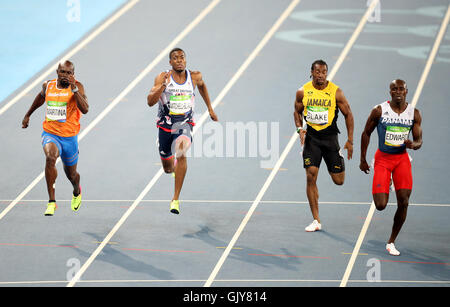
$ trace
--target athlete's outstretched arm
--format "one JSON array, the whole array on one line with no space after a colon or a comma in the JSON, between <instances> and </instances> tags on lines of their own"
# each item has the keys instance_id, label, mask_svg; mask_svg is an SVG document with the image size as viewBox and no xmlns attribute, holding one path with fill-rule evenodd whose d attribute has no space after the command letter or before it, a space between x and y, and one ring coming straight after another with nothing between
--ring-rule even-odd
<instances>
[{"instance_id":1,"label":"athlete's outstretched arm","mask_svg":"<svg viewBox=\"0 0 450 307\"><path fill-rule=\"evenodd\" d=\"M151 90L148 96L147 97L147 104L151 107L157 103L159 99L165 88L166 88L170 81L170 76L171 72L162 72L155 78L154 85Z\"/></svg>"},{"instance_id":2,"label":"athlete's outstretched arm","mask_svg":"<svg viewBox=\"0 0 450 307\"><path fill-rule=\"evenodd\" d=\"M414 123L412 129L413 141L409 140L410 139L405 140L405 144L407 148L415 150L419 149L422 145L423 141L422 140L422 130L421 123L422 119L419 110L415 109L414 118Z\"/></svg>"},{"instance_id":3,"label":"athlete's outstretched arm","mask_svg":"<svg viewBox=\"0 0 450 307\"><path fill-rule=\"evenodd\" d=\"M304 96L304 92L302 87L296 92L296 96L294 104L294 118L295 124L297 129L303 127L303 114L304 106L302 101ZM305 139L306 131L305 129L301 129L299 134L300 136L301 145L303 146Z\"/></svg>"},{"instance_id":4,"label":"athlete's outstretched arm","mask_svg":"<svg viewBox=\"0 0 450 307\"><path fill-rule=\"evenodd\" d=\"M46 92L47 82L44 82L42 86L42 90L37 94L32 104L22 120L22 128L27 128L29 124L30 117L33 113L33 112L44 104L45 100Z\"/></svg>"},{"instance_id":5,"label":"athlete's outstretched arm","mask_svg":"<svg viewBox=\"0 0 450 307\"><path fill-rule=\"evenodd\" d=\"M348 138L344 146L345 149L347 149L348 155L348 159L352 159L353 149L353 140L354 124L354 120L352 112L349 104L342 90L339 88L336 93L336 102L339 109L343 115L344 116L347 130Z\"/></svg>"},{"instance_id":6,"label":"athlete's outstretched arm","mask_svg":"<svg viewBox=\"0 0 450 307\"><path fill-rule=\"evenodd\" d=\"M202 76L201 72L197 71L194 71L190 73L193 80L198 88L199 92L203 99L206 105L211 118L214 121L218 121L218 118L213 109L211 105L209 94L205 83L203 79L202 80Z\"/></svg>"},{"instance_id":7,"label":"athlete's outstretched arm","mask_svg":"<svg viewBox=\"0 0 450 307\"><path fill-rule=\"evenodd\" d=\"M375 128L376 127L381 116L381 106L376 106L378 107L373 108L368 118L364 129L361 136L361 146L360 165L360 169L367 174L370 168L366 160L367 149L370 141L370 137Z\"/></svg>"}]
</instances>

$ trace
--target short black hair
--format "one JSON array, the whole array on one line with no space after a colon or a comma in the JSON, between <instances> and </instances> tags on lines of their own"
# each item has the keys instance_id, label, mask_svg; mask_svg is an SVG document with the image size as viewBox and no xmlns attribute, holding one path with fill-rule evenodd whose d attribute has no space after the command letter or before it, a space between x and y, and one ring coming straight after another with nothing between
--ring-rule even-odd
<instances>
[{"instance_id":1,"label":"short black hair","mask_svg":"<svg viewBox=\"0 0 450 307\"><path fill-rule=\"evenodd\" d=\"M180 51L184 53L185 55L185 51L180 48L176 47L177 48L173 48L170 52L169 55L169 59L170 61L173 52Z\"/></svg>"},{"instance_id":2,"label":"short black hair","mask_svg":"<svg viewBox=\"0 0 450 307\"><path fill-rule=\"evenodd\" d=\"M325 65L327 68L328 71L328 66L326 62L320 59L315 61L314 61L311 66L311 71L315 70L314 69L314 67L316 64L321 65Z\"/></svg>"},{"instance_id":3,"label":"short black hair","mask_svg":"<svg viewBox=\"0 0 450 307\"><path fill-rule=\"evenodd\" d=\"M69 66L72 67L73 71L75 70L75 66L74 66L73 62L69 61L70 60L66 60L62 63L59 63L58 68L59 69L62 65L63 63L65 66Z\"/></svg>"}]
</instances>

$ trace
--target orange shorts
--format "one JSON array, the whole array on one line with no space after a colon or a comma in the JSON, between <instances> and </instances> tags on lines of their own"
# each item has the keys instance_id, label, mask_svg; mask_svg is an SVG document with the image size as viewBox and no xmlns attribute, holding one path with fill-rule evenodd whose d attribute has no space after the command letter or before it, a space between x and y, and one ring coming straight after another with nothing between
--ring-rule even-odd
<instances>
[{"instance_id":1,"label":"orange shorts","mask_svg":"<svg viewBox=\"0 0 450 307\"><path fill-rule=\"evenodd\" d=\"M399 154L390 154L382 152L378 149L375 154L374 173L372 189L372 194L383 193L389 194L390 181L392 176L395 188L395 190L403 189L407 189L411 190L413 185L411 162L408 153L406 152Z\"/></svg>"}]
</instances>

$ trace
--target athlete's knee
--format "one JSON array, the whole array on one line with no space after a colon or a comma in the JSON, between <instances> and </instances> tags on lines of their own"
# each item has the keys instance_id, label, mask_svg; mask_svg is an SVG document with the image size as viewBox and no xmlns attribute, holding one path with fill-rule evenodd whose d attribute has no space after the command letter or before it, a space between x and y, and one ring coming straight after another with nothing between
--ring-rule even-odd
<instances>
[{"instance_id":1,"label":"athlete's knee","mask_svg":"<svg viewBox=\"0 0 450 307\"><path fill-rule=\"evenodd\" d=\"M75 171L74 172L70 172L66 174L68 179L70 180L68 181L74 182L77 178L78 176L79 178L79 174Z\"/></svg>"},{"instance_id":2,"label":"athlete's knee","mask_svg":"<svg viewBox=\"0 0 450 307\"><path fill-rule=\"evenodd\" d=\"M338 176L334 175L334 177L332 174L332 179L334 183L334 184L339 185L343 185L345 180L345 176L344 175L340 175Z\"/></svg>"},{"instance_id":3,"label":"athlete's knee","mask_svg":"<svg viewBox=\"0 0 450 307\"><path fill-rule=\"evenodd\" d=\"M409 204L409 199L407 198L398 198L397 203L398 207L401 209L407 209Z\"/></svg>"},{"instance_id":4,"label":"athlete's knee","mask_svg":"<svg viewBox=\"0 0 450 307\"><path fill-rule=\"evenodd\" d=\"M388 201L384 199L380 198L374 198L374 203L377 210L380 211L384 210L386 208Z\"/></svg>"},{"instance_id":5,"label":"athlete's knee","mask_svg":"<svg viewBox=\"0 0 450 307\"><path fill-rule=\"evenodd\" d=\"M185 157L188 150L191 142L190 141L187 137L179 137L176 142L175 154L177 159L179 159Z\"/></svg>"},{"instance_id":6,"label":"athlete's knee","mask_svg":"<svg viewBox=\"0 0 450 307\"><path fill-rule=\"evenodd\" d=\"M46 166L54 166L56 165L57 157L53 155L46 155Z\"/></svg>"},{"instance_id":7,"label":"athlete's knee","mask_svg":"<svg viewBox=\"0 0 450 307\"><path fill-rule=\"evenodd\" d=\"M308 185L315 184L317 179L317 175L316 172L311 171L307 171L306 174L306 180Z\"/></svg>"}]
</instances>

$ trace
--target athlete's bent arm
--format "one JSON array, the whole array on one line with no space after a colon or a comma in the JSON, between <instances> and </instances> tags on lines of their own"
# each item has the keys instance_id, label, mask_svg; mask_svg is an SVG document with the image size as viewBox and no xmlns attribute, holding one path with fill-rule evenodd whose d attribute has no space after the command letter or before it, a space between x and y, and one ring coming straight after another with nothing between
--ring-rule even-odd
<instances>
[{"instance_id":1,"label":"athlete's bent arm","mask_svg":"<svg viewBox=\"0 0 450 307\"><path fill-rule=\"evenodd\" d=\"M203 99L206 105L211 118L214 121L218 121L218 118L213 109L211 105L209 94L205 83L202 78L202 73L198 71L194 71L190 73L193 80L198 88L199 92Z\"/></svg>"},{"instance_id":2,"label":"athlete's bent arm","mask_svg":"<svg viewBox=\"0 0 450 307\"><path fill-rule=\"evenodd\" d=\"M42 86L42 90L37 94L32 104L22 120L22 128L27 128L29 124L30 117L33 113L33 112L44 104L45 100L46 92L47 82L44 82Z\"/></svg>"},{"instance_id":3,"label":"athlete's bent arm","mask_svg":"<svg viewBox=\"0 0 450 307\"><path fill-rule=\"evenodd\" d=\"M348 159L352 159L353 149L353 142L354 122L354 118L349 104L342 90L339 88L336 93L336 102L339 109L343 115L344 116L346 125L348 138L344 146L345 150L346 148L348 152Z\"/></svg>"},{"instance_id":4,"label":"athlete's bent arm","mask_svg":"<svg viewBox=\"0 0 450 307\"><path fill-rule=\"evenodd\" d=\"M415 109L414 118L414 123L412 129L413 141L409 140L410 139L405 140L405 144L407 148L415 150L421 148L423 142L422 139L422 132L421 123L422 119L419 110Z\"/></svg>"},{"instance_id":5,"label":"athlete's bent arm","mask_svg":"<svg viewBox=\"0 0 450 307\"><path fill-rule=\"evenodd\" d=\"M88 113L89 107L87 97L85 93L84 87L80 82L76 81L70 85L73 91L76 87L79 90L74 93L75 101L76 99L78 109L84 114Z\"/></svg>"},{"instance_id":6,"label":"athlete's bent arm","mask_svg":"<svg viewBox=\"0 0 450 307\"><path fill-rule=\"evenodd\" d=\"M301 145L303 145L305 140L306 130L302 128L303 126L303 114L304 106L302 101L303 99L304 93L303 88L300 88L296 93L296 97L294 105L294 119L296 127L299 132L300 137Z\"/></svg>"},{"instance_id":7,"label":"athlete's bent arm","mask_svg":"<svg viewBox=\"0 0 450 307\"><path fill-rule=\"evenodd\" d=\"M148 96L147 97L147 104L151 107L157 103L161 95L170 81L170 73L167 72L163 72L160 74L155 78L154 85L151 90Z\"/></svg>"},{"instance_id":8,"label":"athlete's bent arm","mask_svg":"<svg viewBox=\"0 0 450 307\"><path fill-rule=\"evenodd\" d=\"M360 166L360 170L368 174L370 168L366 160L367 149L370 141L370 137L372 133L376 127L381 116L381 108L382 107L378 106L372 110L369 116L364 129L361 136L361 145Z\"/></svg>"}]
</instances>

